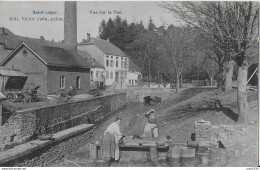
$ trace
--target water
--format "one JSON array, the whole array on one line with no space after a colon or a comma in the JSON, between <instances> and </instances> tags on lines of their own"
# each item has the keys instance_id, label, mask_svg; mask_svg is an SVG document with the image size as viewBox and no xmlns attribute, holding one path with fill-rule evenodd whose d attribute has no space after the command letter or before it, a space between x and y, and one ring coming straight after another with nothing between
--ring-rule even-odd
<instances>
[{"instance_id":1,"label":"water","mask_svg":"<svg viewBox=\"0 0 260 170\"><path fill-rule=\"evenodd\" d=\"M140 115L146 112L151 108L155 108L155 110L160 110L171 106L179 103L188 99L193 96L202 92L213 90L208 88L192 88L194 89L189 89L182 91L179 95L179 97L165 103L149 105L145 105L140 103L132 103L127 105L125 109L118 112L111 116L105 121L99 124L96 129L95 140L99 140L100 136L104 133L104 131L108 125L114 121L117 116L122 118L121 128L123 133L130 135L136 134L139 135L142 133L144 128L146 119ZM140 157L139 159L121 160L117 163L112 163L111 166L114 167L175 167L187 167L206 166L213 165L210 163L214 162L214 157L207 156L201 157L202 156L191 157L193 158L163 159L155 163L144 157ZM76 151L75 153L71 153L70 157L70 161L75 162L79 165L83 167L93 167L97 164L87 161L87 155L89 155L88 151L83 149L87 147L85 146ZM71 163L66 164L62 163L55 166L76 166ZM176 120L181 119L181 117L176 117Z\"/></svg>"}]
</instances>

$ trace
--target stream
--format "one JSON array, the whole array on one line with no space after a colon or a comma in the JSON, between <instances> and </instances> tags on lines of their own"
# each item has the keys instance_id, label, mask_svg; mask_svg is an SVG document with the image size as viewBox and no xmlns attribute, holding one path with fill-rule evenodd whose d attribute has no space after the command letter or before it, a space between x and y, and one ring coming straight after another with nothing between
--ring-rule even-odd
<instances>
[{"instance_id":1,"label":"stream","mask_svg":"<svg viewBox=\"0 0 260 170\"><path fill-rule=\"evenodd\" d=\"M95 139L96 141L100 139L100 137L103 133L108 125L114 121L116 117L120 117L122 119L120 127L121 128L121 132L127 134L127 135L140 134L143 132L143 127L146 125L141 123L143 118L144 119L141 115L145 113L150 109L155 108L155 110L160 110L171 107L173 105L177 104L186 100L193 96L202 92L213 90L213 88L190 88L192 89L187 89L180 92L179 97L173 99L166 102L157 104L153 103L152 105L146 105L139 103L133 103L127 104L126 108L121 110L107 118L108 119L101 123L96 127ZM160 160L156 163L151 162L145 158L141 159L136 159L128 161L123 160L116 163L111 164L112 167L158 167L156 166L163 167L180 167L209 166L208 164L202 163L202 159L199 157L194 157L190 158L166 159ZM67 161L66 163L62 162L60 164L52 165L53 166L76 166L72 163L75 163L80 166L85 167L92 167L96 165L88 161L89 152L86 146L83 146L75 152L70 154L67 158L70 162Z\"/></svg>"}]
</instances>

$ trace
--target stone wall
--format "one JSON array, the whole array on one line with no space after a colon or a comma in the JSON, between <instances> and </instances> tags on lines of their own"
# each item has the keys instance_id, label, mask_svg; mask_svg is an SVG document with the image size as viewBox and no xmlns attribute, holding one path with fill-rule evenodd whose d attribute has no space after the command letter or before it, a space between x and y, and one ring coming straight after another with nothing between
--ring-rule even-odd
<instances>
[{"instance_id":1,"label":"stone wall","mask_svg":"<svg viewBox=\"0 0 260 170\"><path fill-rule=\"evenodd\" d=\"M78 126L55 133L53 135L54 140L46 140L42 141L38 139L29 142L21 145L15 146L14 148L1 152L0 153L0 166L5 167L9 167L13 166L18 167L39 167L48 166L61 161L64 156L74 151L83 146L87 143L94 143L94 124L83 124Z\"/></svg>"},{"instance_id":2,"label":"stone wall","mask_svg":"<svg viewBox=\"0 0 260 170\"><path fill-rule=\"evenodd\" d=\"M101 120L105 117L121 108L123 108L126 104L126 93L119 93L117 94L108 95L85 100L84 100L49 106L18 111L7 116L3 122L2 129L3 139L5 143L9 142L13 140L14 141L26 136L33 135L31 134L36 133L39 135L48 133L52 134L62 130L66 129L85 123L93 123L97 122ZM10 136L16 136L11 140Z\"/></svg>"}]
</instances>

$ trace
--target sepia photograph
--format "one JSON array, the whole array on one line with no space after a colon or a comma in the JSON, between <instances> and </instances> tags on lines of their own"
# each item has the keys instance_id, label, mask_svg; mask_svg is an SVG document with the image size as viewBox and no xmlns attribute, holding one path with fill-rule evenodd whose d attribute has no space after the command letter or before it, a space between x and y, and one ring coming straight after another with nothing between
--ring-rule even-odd
<instances>
[{"instance_id":1,"label":"sepia photograph","mask_svg":"<svg viewBox=\"0 0 260 170\"><path fill-rule=\"evenodd\" d=\"M259 91L258 87L259 59L259 1L254 1L0 1L0 166L2 170L25 170L30 167L186 167L243 167L248 170L257 170L259 165Z\"/></svg>"}]
</instances>

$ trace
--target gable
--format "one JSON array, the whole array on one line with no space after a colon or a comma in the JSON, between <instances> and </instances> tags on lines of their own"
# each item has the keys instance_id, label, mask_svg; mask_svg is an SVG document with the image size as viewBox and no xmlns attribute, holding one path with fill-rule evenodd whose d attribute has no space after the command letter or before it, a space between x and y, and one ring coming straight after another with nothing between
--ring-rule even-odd
<instances>
[{"instance_id":1,"label":"gable","mask_svg":"<svg viewBox=\"0 0 260 170\"><path fill-rule=\"evenodd\" d=\"M5 66L9 61L13 59L13 57L15 57L18 53L22 53L24 49L25 50L26 48L27 54L27 55L31 54L36 57L39 61L46 65L48 64L36 53L29 47L24 43L21 43L18 47L11 52L1 63L0 65L3 66ZM25 55L24 57L26 57Z\"/></svg>"},{"instance_id":2,"label":"gable","mask_svg":"<svg viewBox=\"0 0 260 170\"><path fill-rule=\"evenodd\" d=\"M8 55L1 63L1 65L5 65L8 62L19 52L20 52L23 47L27 48L30 52L34 54L37 58L47 66L51 66L68 67L90 68L92 68L91 63L86 62L78 53L77 55L77 51L71 50L66 49L58 47L40 46L41 45L30 44L29 46L23 42L22 42L19 46Z\"/></svg>"}]
</instances>

